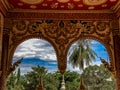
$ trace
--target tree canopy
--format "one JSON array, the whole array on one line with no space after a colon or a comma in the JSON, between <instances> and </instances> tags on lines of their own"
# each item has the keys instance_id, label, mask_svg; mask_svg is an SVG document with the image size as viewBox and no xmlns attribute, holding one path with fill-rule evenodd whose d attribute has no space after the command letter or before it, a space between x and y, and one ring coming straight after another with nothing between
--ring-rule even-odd
<instances>
[{"instance_id":1,"label":"tree canopy","mask_svg":"<svg viewBox=\"0 0 120 90\"><path fill-rule=\"evenodd\" d=\"M74 71L66 71L64 74L64 78L66 90L77 90L79 86L80 82L80 76L82 75L82 78L84 82L85 87L86 86L88 90L115 90L115 79L112 77L110 72L105 69L104 65L100 65L100 66L95 65L93 66L89 66L83 70L83 72L84 73L80 74ZM60 90L61 86L62 78L62 76L58 71L49 73L47 71L44 67L36 66L38 67L33 67L31 72L28 73L24 75L20 75L20 69L16 72L11 73L8 79L7 80L7 89L5 90L35 90L37 85L38 85L39 79L40 81L39 77L42 76L43 86L45 90Z\"/></svg>"}]
</instances>

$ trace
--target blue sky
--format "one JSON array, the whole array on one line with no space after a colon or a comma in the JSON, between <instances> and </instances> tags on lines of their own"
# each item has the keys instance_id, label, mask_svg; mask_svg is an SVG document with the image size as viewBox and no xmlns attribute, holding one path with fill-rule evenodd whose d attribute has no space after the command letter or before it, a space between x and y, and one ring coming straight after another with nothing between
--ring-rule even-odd
<instances>
[{"instance_id":1,"label":"blue sky","mask_svg":"<svg viewBox=\"0 0 120 90\"><path fill-rule=\"evenodd\" d=\"M14 54L13 61L14 62L22 57L24 58L22 62L19 66L21 69L22 74L24 74L30 71L31 71L31 67L34 67L38 65L46 67L46 68L48 71L49 72L53 72L58 70L57 65L56 54L54 49L51 45L51 44L44 40L40 39L30 39L26 41L25 41L19 45L16 49ZM97 56L104 58L102 59L108 60L108 52L107 54L106 49L100 42L93 40L92 42L94 45L92 47L94 51L99 55ZM75 71L79 71L79 69L77 68L73 69L71 65L68 62L67 65L67 70ZM73 47L74 47L76 42L72 44L69 50L68 55L68 59L69 57L69 51L70 53ZM100 63L100 61L98 57L96 60L96 62L92 63L94 65L95 64L99 65Z\"/></svg>"}]
</instances>

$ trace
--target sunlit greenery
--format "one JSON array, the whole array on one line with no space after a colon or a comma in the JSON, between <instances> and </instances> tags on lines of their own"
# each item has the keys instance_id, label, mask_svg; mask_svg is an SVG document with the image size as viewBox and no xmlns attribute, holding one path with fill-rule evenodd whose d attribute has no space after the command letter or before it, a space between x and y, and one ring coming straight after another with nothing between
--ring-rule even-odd
<instances>
[{"instance_id":1,"label":"sunlit greenery","mask_svg":"<svg viewBox=\"0 0 120 90\"><path fill-rule=\"evenodd\" d=\"M84 82L84 83L88 89L89 90L115 90L115 79L111 74L104 66L102 63L100 66L94 65L95 66L90 66L84 69L84 70L82 74Z\"/></svg>"},{"instance_id":2,"label":"sunlit greenery","mask_svg":"<svg viewBox=\"0 0 120 90\"><path fill-rule=\"evenodd\" d=\"M20 67L17 72L16 74L16 72L12 72L9 76L7 80L7 90L25 90L23 85L24 81L24 77L22 76L21 76L20 72L21 74Z\"/></svg>"},{"instance_id":3,"label":"sunlit greenery","mask_svg":"<svg viewBox=\"0 0 120 90\"><path fill-rule=\"evenodd\" d=\"M66 71L64 74L64 75L61 75L59 71L53 72L48 72L45 67L38 66L34 67L32 67L32 71L28 72L27 74L21 75L20 67L16 72L12 72L8 78L7 81L7 86L6 90L34 90L41 85L44 89L45 90L61 90L62 84L62 80L64 81L66 90L78 90L78 89L80 85L80 78L82 77L81 81L82 80L85 86L86 90L115 90L115 79L111 74L104 66L102 63L99 67L98 65L91 66L91 62L95 61L97 56L97 54L92 49L90 46L91 40L87 39L79 41L78 41L76 45L78 46L74 48L69 58L69 61L73 67L74 68L76 67L83 71L81 72L83 73L79 73L74 71ZM86 68L84 67L87 66ZM64 78L62 77L64 76Z\"/></svg>"},{"instance_id":4,"label":"sunlit greenery","mask_svg":"<svg viewBox=\"0 0 120 90\"><path fill-rule=\"evenodd\" d=\"M11 73L8 79L7 80L7 89L5 90L35 90L41 77L42 77L42 81L44 89L49 90L60 90L62 78L62 76L58 71L53 73L48 73L46 69L44 67L36 66L38 67L33 67L31 72L28 73L24 75L20 75L20 69L16 72ZM103 65L98 66L96 65L92 66L90 66L84 69L83 73L82 74L85 86L86 85L88 89L89 90L115 90L115 80L111 75L111 73L106 70ZM73 71L66 71L64 75L65 83L66 90L77 90L79 86L80 79L80 75L82 75L78 73Z\"/></svg>"}]
</instances>

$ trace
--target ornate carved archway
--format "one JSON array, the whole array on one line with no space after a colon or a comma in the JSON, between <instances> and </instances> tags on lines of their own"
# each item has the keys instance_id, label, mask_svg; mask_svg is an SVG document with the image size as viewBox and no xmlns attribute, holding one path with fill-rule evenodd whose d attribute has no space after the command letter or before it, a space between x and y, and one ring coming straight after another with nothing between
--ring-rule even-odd
<instances>
[{"instance_id":1,"label":"ornate carved archway","mask_svg":"<svg viewBox=\"0 0 120 90\"><path fill-rule=\"evenodd\" d=\"M110 57L111 64L114 68L115 70L114 53L114 48L111 28L110 23L112 22L108 21L89 21L71 20L11 20L12 24L11 22L12 25L7 25L9 26L7 29L10 29L7 35L9 36L8 56L9 57L7 63L7 71L9 70L14 52L18 44L19 44L25 40L31 38L35 38L33 37L44 39L51 43L55 49L57 57L58 65L58 67L60 71L62 74L64 73L66 69L67 57L67 53L71 44L75 41L79 39L85 38L89 38L97 40L103 43L107 49L108 52ZM5 31L6 29L4 29L4 33Z\"/></svg>"}]
</instances>

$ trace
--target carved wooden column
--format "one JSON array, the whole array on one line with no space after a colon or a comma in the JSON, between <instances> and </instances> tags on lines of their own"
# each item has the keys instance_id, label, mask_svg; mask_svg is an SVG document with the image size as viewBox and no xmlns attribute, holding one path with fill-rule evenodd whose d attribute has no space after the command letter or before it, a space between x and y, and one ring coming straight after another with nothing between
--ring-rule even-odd
<instances>
[{"instance_id":1,"label":"carved wooden column","mask_svg":"<svg viewBox=\"0 0 120 90\"><path fill-rule=\"evenodd\" d=\"M116 83L117 82L116 86L117 85L116 89L117 87L117 90L120 90L120 36L116 35L115 37L114 35L114 42L115 54L116 68L117 73L116 74L116 81L117 79Z\"/></svg>"},{"instance_id":2,"label":"carved wooden column","mask_svg":"<svg viewBox=\"0 0 120 90\"><path fill-rule=\"evenodd\" d=\"M114 53L115 57L116 69L117 73L116 71L116 90L120 90L120 36L119 32L120 34L119 27L119 20L114 20L112 23L113 36L114 44Z\"/></svg>"},{"instance_id":3,"label":"carved wooden column","mask_svg":"<svg viewBox=\"0 0 120 90\"><path fill-rule=\"evenodd\" d=\"M2 90L2 85L1 87L2 83L1 80L2 76L1 78L2 73L2 69L1 64L2 66L2 59L1 61L2 55L2 36L3 32L2 34L3 28L3 16L0 12L0 90Z\"/></svg>"},{"instance_id":4,"label":"carved wooden column","mask_svg":"<svg viewBox=\"0 0 120 90\"><path fill-rule=\"evenodd\" d=\"M1 66L2 74L0 78L0 90L5 90L6 86L6 77L7 71L6 73L7 69L7 64L8 56L8 52L9 38L9 29L4 29L3 34L2 48L2 65Z\"/></svg>"},{"instance_id":5,"label":"carved wooden column","mask_svg":"<svg viewBox=\"0 0 120 90\"><path fill-rule=\"evenodd\" d=\"M3 25L3 16L0 12L0 77L1 75L1 62L2 50L2 37Z\"/></svg>"}]
</instances>

